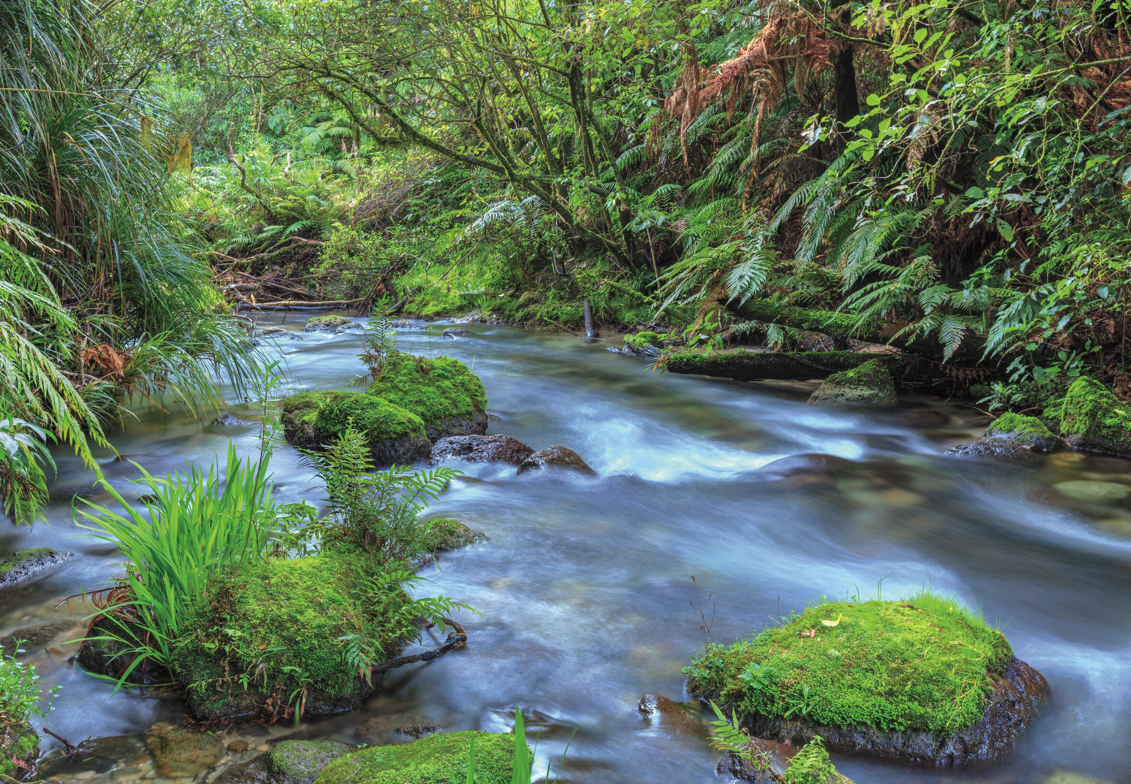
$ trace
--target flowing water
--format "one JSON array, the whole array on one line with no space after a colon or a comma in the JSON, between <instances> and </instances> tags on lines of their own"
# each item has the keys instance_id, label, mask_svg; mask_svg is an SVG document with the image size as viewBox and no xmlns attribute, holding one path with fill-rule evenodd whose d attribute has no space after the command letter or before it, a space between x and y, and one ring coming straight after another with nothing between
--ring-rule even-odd
<instances>
[{"instance_id":1,"label":"flowing water","mask_svg":"<svg viewBox=\"0 0 1131 784\"><path fill-rule=\"evenodd\" d=\"M450 354L472 367L485 383L493 416L488 433L506 433L538 449L558 443L575 449L600 476L516 475L512 467L472 464L428 513L458 519L488 535L489 542L446 555L423 589L466 601L482 614L460 616L471 637L465 650L393 672L365 708L329 720L251 730L262 738L330 736L356 744L362 723L389 713L414 713L450 729L507 730L517 703L539 731L539 768L560 755L572 734L563 782L714 782L714 764L701 719L645 721L635 707L645 692L684 699L682 667L706 639L728 643L824 596L892 597L927 585L959 596L1005 630L1020 657L1036 667L1051 682L1055 703L1009 762L967 770L927 770L857 759L837 759L838 768L861 784L910 781L1038 782L1055 769L1075 770L1115 781L1131 781L1131 506L1078 500L1090 485L1073 485L1076 501L1052 487L1064 481L1131 484L1131 462L1066 453L1017 464L942 456L947 447L977 435L986 419L969 407L923 397L886 411L807 406L811 384L756 384L652 373L645 362L566 335L470 323L471 337L441 341L437 331L400 331L399 349L425 355ZM106 501L76 460L61 453L48 525L0 531L3 552L46 545L78 555L32 583L0 593L0 634L31 636L25 656L38 665L45 684L64 687L44 723L69 740L136 733L159 720L177 720L183 708L173 693L117 693L70 661L87 611L78 600L54 609L59 598L105 585L117 572L115 552L78 529L71 519L71 495ZM222 458L230 438L244 454L256 449L257 427L204 425L186 415L149 412L112 437L124 461L103 455L105 475L119 487L138 475L129 460L158 475ZM360 370L361 332L278 342L295 388L344 388ZM272 461L281 500L320 499L322 490L295 450L284 446ZM234 415L253 420L249 407L232 405Z\"/></svg>"}]
</instances>

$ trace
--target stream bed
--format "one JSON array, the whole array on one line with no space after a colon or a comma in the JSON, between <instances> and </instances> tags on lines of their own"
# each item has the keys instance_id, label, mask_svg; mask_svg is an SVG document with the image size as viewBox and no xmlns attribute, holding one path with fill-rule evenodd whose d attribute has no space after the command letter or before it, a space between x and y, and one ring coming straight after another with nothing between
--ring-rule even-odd
<instances>
[{"instance_id":1,"label":"stream bed","mask_svg":"<svg viewBox=\"0 0 1131 784\"><path fill-rule=\"evenodd\" d=\"M441 340L439 330L401 330L397 348L416 354L454 356L483 378L493 416L487 432L508 434L538 450L557 443L572 448L596 470L598 477L523 475L506 465L452 464L466 473L427 511L485 532L490 541L444 556L421 590L461 599L482 613L459 615L471 638L465 650L393 672L364 708L323 721L228 730L234 761L281 737L327 737L358 744L385 716L411 714L451 729L509 730L518 704L538 741L538 771L559 758L571 738L561 780L587 784L719 781L703 717L644 719L635 708L646 692L684 700L682 668L707 639L728 644L824 596L894 597L926 586L961 597L1005 631L1019 656L1050 681L1054 704L1008 762L960 770L933 770L834 756L838 769L861 784L900 782L1040 782L1056 769L1070 770L1121 783L1131 777L1131 503L1091 500L1087 482L1131 484L1131 461L1065 452L1017 463L943 456L945 449L978 436L988 420L971 407L924 396L887 410L806 405L814 384L744 383L651 372L645 360L607 352L611 342L472 322L469 337ZM72 521L71 496L107 502L76 458L59 449L48 526L0 528L0 555L43 545L77 556L31 582L0 592L0 637L21 636L46 685L63 687L43 724L75 743L86 738L135 735L159 720L178 722L183 708L175 692L118 692L71 660L91 609L79 599L54 607L64 597L106 586L120 571L117 554ZM186 414L148 411L110 436L122 459L101 453L104 475L121 489L138 475L132 460L156 476L223 458L230 438L244 455L257 449L258 425L206 425ZM262 350L283 356L294 389L345 388L359 372L362 331L307 335ZM50 779L119 782L155 775L140 745L124 739L121 753L91 764L48 760L43 770ZM280 501L321 500L323 491L297 451L284 445L271 461ZM231 414L254 422L255 411L232 400ZM42 749L57 757L62 745L45 736ZM306 318L291 315L284 325L298 331Z\"/></svg>"}]
</instances>

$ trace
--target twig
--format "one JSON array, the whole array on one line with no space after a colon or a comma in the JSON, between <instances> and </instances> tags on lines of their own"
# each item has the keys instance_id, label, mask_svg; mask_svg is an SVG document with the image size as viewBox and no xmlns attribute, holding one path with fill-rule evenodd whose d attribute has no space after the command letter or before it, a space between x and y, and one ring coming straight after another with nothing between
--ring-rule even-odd
<instances>
[{"instance_id":1,"label":"twig","mask_svg":"<svg viewBox=\"0 0 1131 784\"><path fill-rule=\"evenodd\" d=\"M64 744L68 755L79 752L79 748L71 743L66 739L45 727L41 729L46 733Z\"/></svg>"},{"instance_id":2,"label":"twig","mask_svg":"<svg viewBox=\"0 0 1131 784\"><path fill-rule=\"evenodd\" d=\"M468 637L465 629L458 623L445 617L443 621L454 629L448 636L444 644L437 648L419 654L395 658L375 666L371 670L371 675L380 675L391 669L396 668L412 663L431 660L448 652L465 647Z\"/></svg>"},{"instance_id":3,"label":"twig","mask_svg":"<svg viewBox=\"0 0 1131 784\"><path fill-rule=\"evenodd\" d=\"M558 323L553 321L547 322L573 335L579 337L583 336L579 333L574 331Z\"/></svg>"}]
</instances>

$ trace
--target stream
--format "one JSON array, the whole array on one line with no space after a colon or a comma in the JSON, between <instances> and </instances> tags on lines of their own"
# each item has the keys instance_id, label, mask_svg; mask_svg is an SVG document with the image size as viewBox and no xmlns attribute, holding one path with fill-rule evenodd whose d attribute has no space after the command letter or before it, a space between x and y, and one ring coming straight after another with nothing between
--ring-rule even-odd
<instances>
[{"instance_id":1,"label":"stream","mask_svg":"<svg viewBox=\"0 0 1131 784\"><path fill-rule=\"evenodd\" d=\"M1102 481L1131 485L1131 461L1069 453L1038 457L1023 464L943 456L946 448L979 436L987 419L970 406L922 396L888 410L807 406L814 384L735 382L652 372L647 361L606 351L611 341L586 342L571 335L472 323L469 337L442 341L437 330L401 330L397 348L416 354L454 356L481 376L490 400L490 433L506 433L538 450L557 443L572 448L596 470L599 477L517 475L510 465L453 464L465 472L427 513L455 518L490 537L488 542L445 555L420 590L464 600L482 614L460 613L471 639L465 650L393 672L364 708L326 720L231 731L255 747L285 737L327 737L359 744L358 726L387 714L415 714L449 729L508 730L519 704L537 740L538 771L567 750L563 783L717 782L704 717L644 719L635 708L646 692L684 700L682 668L707 639L728 644L822 597L894 598L927 586L960 597L1005 631L1017 653L1050 680L1054 703L1008 762L960 770L932 770L833 756L839 770L860 784L903 782L1035 782L1062 768L1118 782L1131 780L1131 505L1087 502L1087 486L1076 484L1075 499L1055 490L1057 483ZM46 686L61 685L54 711L38 723L71 740L136 734L158 721L178 721L183 709L174 692L112 692L112 684L88 675L71 660L91 609L76 598L56 609L61 598L106 586L120 571L116 553L72 522L71 496L108 503L77 459L60 449L47 526L0 528L0 555L40 545L75 552L74 559L0 595L0 635L29 638L23 658L36 664ZM121 489L138 476L133 460L157 476L223 458L230 438L244 455L256 450L258 425L214 426L183 413L161 414L150 408L110 437L123 459L99 453L106 477ZM306 335L263 350L283 357L294 389L345 388L359 372L363 332ZM284 445L271 461L280 501L319 500L323 490L296 450ZM92 770L50 766L51 779L118 782L153 774L104 763ZM232 404L232 415L255 421L251 407ZM57 756L62 745L45 736L42 749ZM299 331L306 317L291 315L284 326Z\"/></svg>"}]
</instances>

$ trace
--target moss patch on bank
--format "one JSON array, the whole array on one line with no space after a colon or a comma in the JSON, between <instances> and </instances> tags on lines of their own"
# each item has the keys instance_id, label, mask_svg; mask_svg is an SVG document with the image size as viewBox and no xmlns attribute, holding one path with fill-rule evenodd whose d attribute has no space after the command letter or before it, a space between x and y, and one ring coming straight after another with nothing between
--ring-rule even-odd
<instances>
[{"instance_id":1,"label":"moss patch on bank","mask_svg":"<svg viewBox=\"0 0 1131 784\"><path fill-rule=\"evenodd\" d=\"M1101 383L1091 378L1083 377L1076 380L1070 387L1062 405L1061 434L1074 446L1078 448L1124 455L1131 454L1131 404L1122 401Z\"/></svg>"},{"instance_id":2,"label":"moss patch on bank","mask_svg":"<svg viewBox=\"0 0 1131 784\"><path fill-rule=\"evenodd\" d=\"M405 745L366 748L335 761L321 771L315 784L460 784L467 780L469 754L473 737L475 741L475 784L511 784L515 744L514 735L466 731L436 734Z\"/></svg>"},{"instance_id":3,"label":"moss patch on bank","mask_svg":"<svg viewBox=\"0 0 1131 784\"><path fill-rule=\"evenodd\" d=\"M481 380L462 363L450 357L441 356L430 359L398 353L389 360L380 378L368 388L366 395L388 402L418 417L427 426L453 418L472 419L486 411L488 400Z\"/></svg>"},{"instance_id":4,"label":"moss patch on bank","mask_svg":"<svg viewBox=\"0 0 1131 784\"><path fill-rule=\"evenodd\" d=\"M857 366L834 373L826 377L819 388L810 398L809 403L830 402L845 402L882 404L895 404L898 400L893 378L887 368L878 360L873 358L868 360Z\"/></svg>"},{"instance_id":5,"label":"moss patch on bank","mask_svg":"<svg viewBox=\"0 0 1131 784\"><path fill-rule=\"evenodd\" d=\"M0 725L0 776L15 778L25 772L17 766L15 761L19 760L23 763L30 763L37 752L39 738L28 721L23 721Z\"/></svg>"},{"instance_id":6,"label":"moss patch on bank","mask_svg":"<svg viewBox=\"0 0 1131 784\"><path fill-rule=\"evenodd\" d=\"M731 646L711 645L686 668L694 693L730 704L741 714L806 721L811 724L848 728L862 726L889 732L916 730L950 734L970 726L984 715L996 678L1004 674L1013 652L1005 637L954 600L925 593L905 601L833 602L821 603L785 623Z\"/></svg>"},{"instance_id":7,"label":"moss patch on bank","mask_svg":"<svg viewBox=\"0 0 1131 784\"><path fill-rule=\"evenodd\" d=\"M400 645L382 636L383 620L372 613L373 603L364 599L374 564L364 555L330 553L294 559L269 558L232 572L217 572L181 628L192 631L178 639L171 665L179 681L190 685L200 703L214 704L217 714L228 711L230 702L242 699L245 683L252 692L291 702L295 690L314 685L331 698L355 691L358 671L346 662L344 637L363 634L379 645L386 658L397 654Z\"/></svg>"}]
</instances>

